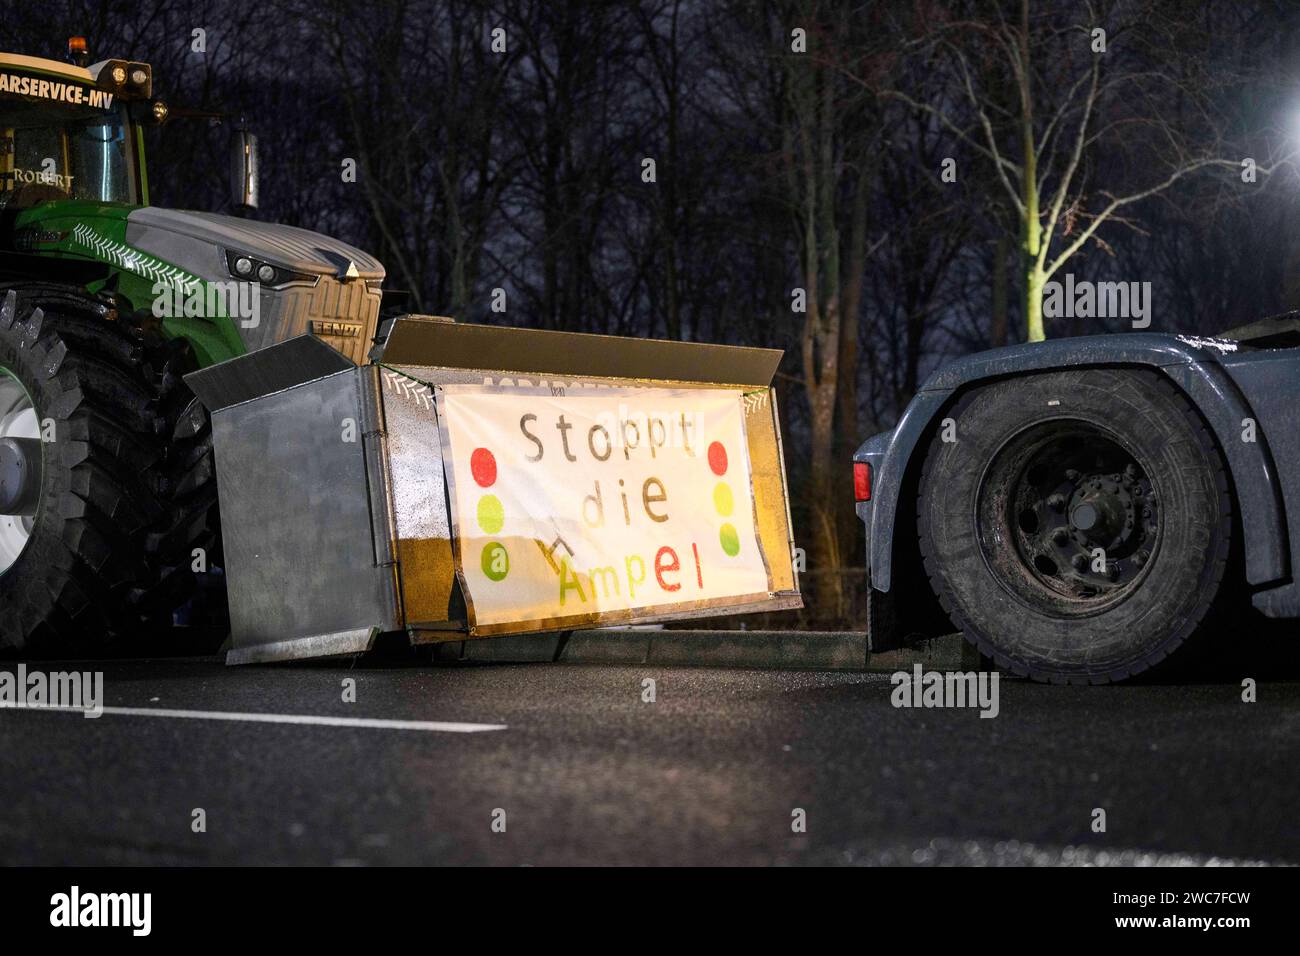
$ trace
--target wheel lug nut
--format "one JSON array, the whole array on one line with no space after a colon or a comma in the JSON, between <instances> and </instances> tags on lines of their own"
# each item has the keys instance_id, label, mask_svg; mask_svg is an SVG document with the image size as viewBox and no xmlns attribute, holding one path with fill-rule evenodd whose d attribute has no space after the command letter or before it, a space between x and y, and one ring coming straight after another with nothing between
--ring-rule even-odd
<instances>
[{"instance_id":1,"label":"wheel lug nut","mask_svg":"<svg viewBox=\"0 0 1300 956\"><path fill-rule=\"evenodd\" d=\"M1136 566L1141 567L1149 560L1150 554L1144 549L1137 552L1133 557L1133 561Z\"/></svg>"},{"instance_id":2,"label":"wheel lug nut","mask_svg":"<svg viewBox=\"0 0 1300 956\"><path fill-rule=\"evenodd\" d=\"M1085 556L1081 554L1075 554L1071 560L1071 564L1075 570L1081 572L1085 570L1087 566L1087 560Z\"/></svg>"},{"instance_id":3,"label":"wheel lug nut","mask_svg":"<svg viewBox=\"0 0 1300 956\"><path fill-rule=\"evenodd\" d=\"M1080 471L1073 469L1068 469L1065 473L1065 477L1072 482L1077 482L1080 477Z\"/></svg>"},{"instance_id":4,"label":"wheel lug nut","mask_svg":"<svg viewBox=\"0 0 1300 956\"><path fill-rule=\"evenodd\" d=\"M1060 512L1064 510L1066 503L1066 497L1062 494L1058 493L1050 496L1047 502L1050 508L1055 511Z\"/></svg>"},{"instance_id":5,"label":"wheel lug nut","mask_svg":"<svg viewBox=\"0 0 1300 956\"><path fill-rule=\"evenodd\" d=\"M1063 545L1067 543L1069 539L1069 532L1064 528L1057 528L1052 533L1052 539L1055 544L1059 545Z\"/></svg>"}]
</instances>

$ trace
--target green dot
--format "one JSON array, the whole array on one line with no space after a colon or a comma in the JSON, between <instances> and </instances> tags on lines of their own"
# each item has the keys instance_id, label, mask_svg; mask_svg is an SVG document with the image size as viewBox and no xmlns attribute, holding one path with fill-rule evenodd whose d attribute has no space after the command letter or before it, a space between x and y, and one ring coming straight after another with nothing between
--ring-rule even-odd
<instances>
[{"instance_id":1,"label":"green dot","mask_svg":"<svg viewBox=\"0 0 1300 956\"><path fill-rule=\"evenodd\" d=\"M483 549L481 557L481 568L485 576L495 582L499 582L507 576L509 569L509 557L507 549L498 542L489 542Z\"/></svg>"},{"instance_id":2,"label":"green dot","mask_svg":"<svg viewBox=\"0 0 1300 956\"><path fill-rule=\"evenodd\" d=\"M720 539L721 545L725 553L730 556L735 556L739 553L740 547L740 543L737 531L733 525L729 523L725 523L721 526L720 533Z\"/></svg>"},{"instance_id":3,"label":"green dot","mask_svg":"<svg viewBox=\"0 0 1300 956\"><path fill-rule=\"evenodd\" d=\"M494 495L485 495L479 502L477 510L477 519L480 527L486 534L496 534L502 529L504 521L504 514L503 507L498 497Z\"/></svg>"},{"instance_id":4,"label":"green dot","mask_svg":"<svg viewBox=\"0 0 1300 956\"><path fill-rule=\"evenodd\" d=\"M715 487L713 494L714 507L721 516L729 516L733 513L734 503L733 495L729 486L724 482L719 482Z\"/></svg>"}]
</instances>

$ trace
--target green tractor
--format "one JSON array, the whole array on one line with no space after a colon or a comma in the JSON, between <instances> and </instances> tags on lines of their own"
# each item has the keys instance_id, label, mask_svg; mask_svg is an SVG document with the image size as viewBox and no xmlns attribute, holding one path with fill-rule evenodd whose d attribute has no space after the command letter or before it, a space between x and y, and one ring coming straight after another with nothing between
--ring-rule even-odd
<instances>
[{"instance_id":1,"label":"green tractor","mask_svg":"<svg viewBox=\"0 0 1300 956\"><path fill-rule=\"evenodd\" d=\"M221 564L216 491L209 417L182 380L187 373L311 332L359 363L364 361L377 327L384 269L374 258L340 241L310 231L230 216L155 208L149 202L142 127L166 118L166 106L153 98L149 65L113 59L87 66L84 40L69 43L76 63L0 53L0 652L38 654L101 650L168 627L191 600L201 573ZM234 138L234 186L241 205L256 205L256 141L242 129Z\"/></svg>"}]
</instances>

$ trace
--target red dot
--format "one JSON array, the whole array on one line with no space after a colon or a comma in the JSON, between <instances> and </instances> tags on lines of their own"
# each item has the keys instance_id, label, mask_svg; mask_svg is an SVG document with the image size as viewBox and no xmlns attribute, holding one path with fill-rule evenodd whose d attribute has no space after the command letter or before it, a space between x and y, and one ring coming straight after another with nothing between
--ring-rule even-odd
<instances>
[{"instance_id":1,"label":"red dot","mask_svg":"<svg viewBox=\"0 0 1300 956\"><path fill-rule=\"evenodd\" d=\"M725 448L720 442L714 441L710 445L708 449L708 459L711 470L717 475L721 476L726 473L728 465L727 454Z\"/></svg>"},{"instance_id":2,"label":"red dot","mask_svg":"<svg viewBox=\"0 0 1300 956\"><path fill-rule=\"evenodd\" d=\"M497 476L497 466L494 455L486 448L476 448L471 455L471 473L476 483L482 487L490 487L495 483Z\"/></svg>"}]
</instances>

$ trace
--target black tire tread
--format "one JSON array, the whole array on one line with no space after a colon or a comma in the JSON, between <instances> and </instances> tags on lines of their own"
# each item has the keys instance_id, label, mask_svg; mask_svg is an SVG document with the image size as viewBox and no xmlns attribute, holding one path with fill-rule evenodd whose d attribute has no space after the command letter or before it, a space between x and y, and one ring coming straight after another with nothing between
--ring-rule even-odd
<instances>
[{"instance_id":1,"label":"black tire tread","mask_svg":"<svg viewBox=\"0 0 1300 956\"><path fill-rule=\"evenodd\" d=\"M1206 635L1198 629L1211 610L1228 566L1231 548L1233 511L1228 473L1213 436L1201 417L1180 391L1160 375L1143 370L1109 370L1117 373L1143 376L1177 406L1204 451L1215 464L1213 477L1219 493L1219 518L1226 529L1213 556L1210 586L1201 590L1194 608L1160 647L1127 665L1084 675L1037 670L1011 657L971 626L954 597L935 551L926 500L932 485L939 442L932 442L923 463L917 498L917 525L922 562L929 584L952 623L981 654L993 660L999 668L1038 682L1065 684L1104 684L1125 680L1162 663L1176 650L1204 642ZM980 394L983 389L975 388L963 394L950 414L960 422L962 413Z\"/></svg>"},{"instance_id":2,"label":"black tire tread","mask_svg":"<svg viewBox=\"0 0 1300 956\"><path fill-rule=\"evenodd\" d=\"M211 431L201 422L185 440L173 441L177 417L192 399L178 372L189 346L165 342L123 322L109 301L50 283L0 284L0 345L35 383L41 417L55 419L55 441L44 448L57 464L47 471L46 496L29 549L0 581L5 614L0 615L0 651L61 654L129 645L134 638L171 626L171 613L195 587L189 559L193 547L211 547L215 536L215 486L211 479Z\"/></svg>"}]
</instances>

